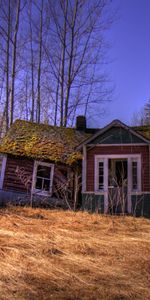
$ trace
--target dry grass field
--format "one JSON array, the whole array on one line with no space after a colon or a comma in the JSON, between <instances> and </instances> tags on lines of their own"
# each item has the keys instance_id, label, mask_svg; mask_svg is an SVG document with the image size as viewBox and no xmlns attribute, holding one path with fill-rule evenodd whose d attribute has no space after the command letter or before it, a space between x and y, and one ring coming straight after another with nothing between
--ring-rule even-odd
<instances>
[{"instance_id":1,"label":"dry grass field","mask_svg":"<svg viewBox=\"0 0 150 300\"><path fill-rule=\"evenodd\" d=\"M59 299L71 300L88 299L95 300L108 299L112 300L135 299L150 299L150 220L140 218L103 216L79 212L59 211L25 208L8 208L0 210L0 299L4 300L9 299Z\"/></svg>"}]
</instances>

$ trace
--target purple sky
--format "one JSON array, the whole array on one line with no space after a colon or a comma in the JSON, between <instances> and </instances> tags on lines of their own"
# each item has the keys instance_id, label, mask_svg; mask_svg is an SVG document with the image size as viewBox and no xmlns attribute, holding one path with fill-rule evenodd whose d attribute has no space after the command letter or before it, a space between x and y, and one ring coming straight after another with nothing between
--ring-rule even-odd
<instances>
[{"instance_id":1,"label":"purple sky","mask_svg":"<svg viewBox=\"0 0 150 300\"><path fill-rule=\"evenodd\" d=\"M106 38L111 44L111 48L109 51L109 58L114 61L106 67L109 73L112 80L116 87L112 102L107 105L107 113L101 121L100 126L104 125L116 118L130 125L134 112L138 112L148 100L150 97L150 0L112 0L112 7L119 7L119 19L115 22L110 30L106 34Z\"/></svg>"}]
</instances>

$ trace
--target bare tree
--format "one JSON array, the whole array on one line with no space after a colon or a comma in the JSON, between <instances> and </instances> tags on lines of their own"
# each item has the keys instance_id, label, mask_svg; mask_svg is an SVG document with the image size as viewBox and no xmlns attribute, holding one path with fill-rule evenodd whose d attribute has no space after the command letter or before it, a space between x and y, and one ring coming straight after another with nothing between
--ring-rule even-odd
<instances>
[{"instance_id":1,"label":"bare tree","mask_svg":"<svg viewBox=\"0 0 150 300\"><path fill-rule=\"evenodd\" d=\"M36 119L37 123L40 123L41 107L41 72L42 56L42 52L43 36L43 0L41 0L41 5L39 9L40 15L40 20L39 37L39 47L38 64L38 72L37 89L37 112Z\"/></svg>"},{"instance_id":2,"label":"bare tree","mask_svg":"<svg viewBox=\"0 0 150 300\"><path fill-rule=\"evenodd\" d=\"M9 126L9 95L10 91L9 80L9 63L10 57L9 59L10 51L10 30L11 26L10 13L10 8L11 10L10 4L10 0L8 2L8 14L7 31L7 41L6 58L6 104L5 108L6 114L5 112L6 116L6 131L8 130Z\"/></svg>"},{"instance_id":3,"label":"bare tree","mask_svg":"<svg viewBox=\"0 0 150 300\"><path fill-rule=\"evenodd\" d=\"M144 110L144 124L146 125L150 125L150 98L146 104L145 103Z\"/></svg>"},{"instance_id":4,"label":"bare tree","mask_svg":"<svg viewBox=\"0 0 150 300\"><path fill-rule=\"evenodd\" d=\"M108 1L99 0L89 1L84 1L80 0L70 1L67 0L63 2L59 0L54 5L49 0L49 7L53 23L50 40L51 44L50 51L45 53L49 56L49 60L51 71L51 75L55 84L56 88L53 93L53 95L57 89L57 97L54 103L58 103L57 108L57 117L59 108L59 121L61 126L67 126L75 113L79 110L86 113L90 106L90 104L98 103L105 100L108 93L104 87L106 77L100 73L100 65L103 61L104 43L102 35L103 31L111 24L112 20L111 18L105 18L105 11L107 7ZM55 119L54 124L56 124L56 108L55 111ZM104 89L102 94L102 85Z\"/></svg>"},{"instance_id":5,"label":"bare tree","mask_svg":"<svg viewBox=\"0 0 150 300\"><path fill-rule=\"evenodd\" d=\"M1 0L0 5L0 16L1 20L0 29L0 37L1 61L0 69L1 77L1 93L0 102L2 106L0 111L3 116L1 119L1 128L5 128L6 132L8 130L9 124L9 104L10 84L9 80L10 74L10 51L12 43L11 35L12 25L12 16L11 5L10 0L8 2L8 3L7 7L5 2Z\"/></svg>"},{"instance_id":6,"label":"bare tree","mask_svg":"<svg viewBox=\"0 0 150 300\"><path fill-rule=\"evenodd\" d=\"M105 45L103 37L103 33L112 24L112 19L108 11L110 0L67 0L63 1L39 0L41 1L29 0L0 0L0 16L2 20L0 27L0 52L2 59L0 63L0 86L2 93L0 101L0 111L5 117L6 130L16 117L28 118L32 121L40 122L46 121L55 125L68 126L74 125L74 119L78 113L86 115L93 109L100 104L108 100L110 91L106 86L106 77L102 70L102 66L105 62ZM17 104L17 111L15 108Z\"/></svg>"},{"instance_id":7,"label":"bare tree","mask_svg":"<svg viewBox=\"0 0 150 300\"><path fill-rule=\"evenodd\" d=\"M33 41L33 36L32 19L32 2L30 2L30 5L28 10L29 26L30 45L30 49L31 65L31 92L32 98L31 115L31 119L32 123L34 121L35 109L35 86L34 69L34 58Z\"/></svg>"},{"instance_id":8,"label":"bare tree","mask_svg":"<svg viewBox=\"0 0 150 300\"><path fill-rule=\"evenodd\" d=\"M150 100L148 100L143 107L139 112L134 112L131 122L131 123L133 126L137 126L150 125Z\"/></svg>"},{"instance_id":9,"label":"bare tree","mask_svg":"<svg viewBox=\"0 0 150 300\"><path fill-rule=\"evenodd\" d=\"M11 83L11 88L10 105L10 124L12 124L14 119L14 96L15 86L16 68L16 64L17 46L17 39L19 26L20 10L20 0L17 1L16 12L15 27L13 39L13 43L12 66Z\"/></svg>"}]
</instances>

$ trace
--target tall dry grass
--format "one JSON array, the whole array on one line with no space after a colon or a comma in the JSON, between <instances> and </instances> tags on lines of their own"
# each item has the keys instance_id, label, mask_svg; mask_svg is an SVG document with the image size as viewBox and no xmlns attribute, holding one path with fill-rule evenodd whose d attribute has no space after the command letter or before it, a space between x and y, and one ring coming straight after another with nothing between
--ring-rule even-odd
<instances>
[{"instance_id":1,"label":"tall dry grass","mask_svg":"<svg viewBox=\"0 0 150 300\"><path fill-rule=\"evenodd\" d=\"M63 299L67 300L92 299L90 300L105 299L117 300L124 299L150 299L150 221L142 218L136 219L129 217L115 217L103 216L79 212L77 213L66 211L52 211L39 209L23 208L9 208L0 210L0 299L4 300L17 299Z\"/></svg>"}]
</instances>

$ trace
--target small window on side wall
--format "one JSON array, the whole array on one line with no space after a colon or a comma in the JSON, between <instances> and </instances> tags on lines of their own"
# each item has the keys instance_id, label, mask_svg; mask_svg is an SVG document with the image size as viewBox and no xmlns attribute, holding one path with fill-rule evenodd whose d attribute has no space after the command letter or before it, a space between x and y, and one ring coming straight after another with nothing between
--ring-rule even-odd
<instances>
[{"instance_id":1,"label":"small window on side wall","mask_svg":"<svg viewBox=\"0 0 150 300\"><path fill-rule=\"evenodd\" d=\"M51 195L52 193L53 176L54 170L54 165L52 164L36 161L34 165L33 180L32 186L32 190L33 192L38 194L41 195L41 194L46 195Z\"/></svg>"}]
</instances>

